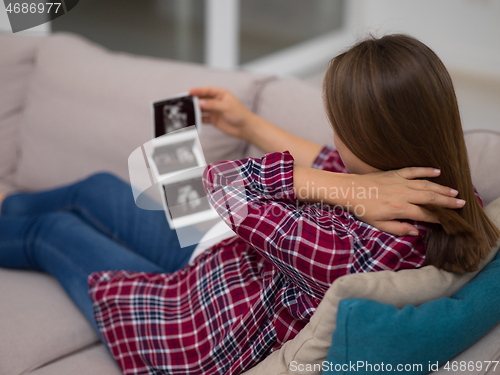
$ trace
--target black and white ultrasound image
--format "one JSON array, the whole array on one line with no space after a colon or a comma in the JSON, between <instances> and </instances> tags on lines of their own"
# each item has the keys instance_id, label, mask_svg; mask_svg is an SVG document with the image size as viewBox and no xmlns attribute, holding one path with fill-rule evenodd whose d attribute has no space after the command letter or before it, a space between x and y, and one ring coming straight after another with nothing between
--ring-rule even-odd
<instances>
[{"instance_id":1,"label":"black and white ultrasound image","mask_svg":"<svg viewBox=\"0 0 500 375\"><path fill-rule=\"evenodd\" d=\"M166 134L185 129L191 126L195 126L196 124L195 108L192 96L184 96L155 103L154 102L155 122L155 137L159 137Z\"/></svg>"},{"instance_id":2,"label":"black and white ultrasound image","mask_svg":"<svg viewBox=\"0 0 500 375\"><path fill-rule=\"evenodd\" d=\"M163 185L168 207L172 218L175 219L185 216L203 212L211 209L203 187L202 179L198 177L188 179L168 184Z\"/></svg>"},{"instance_id":3,"label":"black and white ultrasound image","mask_svg":"<svg viewBox=\"0 0 500 375\"><path fill-rule=\"evenodd\" d=\"M155 148L152 157L160 175L162 175L187 169L198 166L198 162L193 151L194 140L183 141L176 143L169 144Z\"/></svg>"}]
</instances>

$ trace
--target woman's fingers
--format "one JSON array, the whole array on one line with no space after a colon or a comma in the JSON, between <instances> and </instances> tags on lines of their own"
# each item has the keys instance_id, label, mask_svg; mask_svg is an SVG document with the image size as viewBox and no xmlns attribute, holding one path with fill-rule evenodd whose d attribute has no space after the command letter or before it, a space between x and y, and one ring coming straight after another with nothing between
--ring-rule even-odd
<instances>
[{"instance_id":1,"label":"woman's fingers","mask_svg":"<svg viewBox=\"0 0 500 375\"><path fill-rule=\"evenodd\" d=\"M455 209L462 208L466 204L465 200L460 199L434 192L430 191L415 191L409 196L409 200L412 204L421 205L429 205L441 207L446 208Z\"/></svg>"},{"instance_id":2,"label":"woman's fingers","mask_svg":"<svg viewBox=\"0 0 500 375\"><path fill-rule=\"evenodd\" d=\"M403 211L399 218L400 219L407 219L417 221L421 221L431 223L439 223L439 219L428 211L421 207L413 204L408 204Z\"/></svg>"},{"instance_id":3,"label":"woman's fingers","mask_svg":"<svg viewBox=\"0 0 500 375\"><path fill-rule=\"evenodd\" d=\"M421 206L432 206L453 209L459 209L465 205L465 201L456 198L458 191L427 180L414 180L418 178L427 178L439 176L440 171L434 168L427 168L415 167L358 176L363 181L362 186L377 186L377 199L357 203L363 204L367 207L365 216L358 218L381 230L396 235L418 235L418 229L410 223L401 220L410 220L420 222L439 223L439 219Z\"/></svg>"},{"instance_id":4,"label":"woman's fingers","mask_svg":"<svg viewBox=\"0 0 500 375\"><path fill-rule=\"evenodd\" d=\"M200 99L199 102L200 108L205 111L221 111L225 109L226 109L226 105L223 101L216 99Z\"/></svg>"},{"instance_id":5,"label":"woman's fingers","mask_svg":"<svg viewBox=\"0 0 500 375\"><path fill-rule=\"evenodd\" d=\"M440 185L434 182L426 180L414 180L414 178L435 177L440 174L440 170L432 168L416 167L409 168L405 168L395 171L397 175L408 180L408 184L407 186L415 191L411 196L411 203L423 205L433 205L448 208L455 209L463 207L466 204L464 200L455 198L459 192L452 188Z\"/></svg>"},{"instance_id":6,"label":"woman's fingers","mask_svg":"<svg viewBox=\"0 0 500 375\"><path fill-rule=\"evenodd\" d=\"M408 186L413 189L418 190L433 192L443 195L454 197L458 195L458 191L449 187L444 186L427 180L408 180Z\"/></svg>"},{"instance_id":7,"label":"woman's fingers","mask_svg":"<svg viewBox=\"0 0 500 375\"><path fill-rule=\"evenodd\" d=\"M382 221L371 224L378 229L384 232L398 236L408 236L406 235L415 236L419 234L419 233L417 228L409 223L392 220L394 221Z\"/></svg>"},{"instance_id":8,"label":"woman's fingers","mask_svg":"<svg viewBox=\"0 0 500 375\"><path fill-rule=\"evenodd\" d=\"M202 87L192 88L189 92L190 95L195 96L202 98L212 98L225 93L226 91L225 89L209 86L204 86L206 87Z\"/></svg>"},{"instance_id":9,"label":"woman's fingers","mask_svg":"<svg viewBox=\"0 0 500 375\"><path fill-rule=\"evenodd\" d=\"M441 172L439 169L422 167L409 167L401 169L394 171L397 175L405 179L410 180L409 185L412 188L418 190L426 190L449 196L456 196L459 192L449 187L443 186L428 180L414 180L420 178L428 178L435 177L439 176Z\"/></svg>"},{"instance_id":10,"label":"woman's fingers","mask_svg":"<svg viewBox=\"0 0 500 375\"><path fill-rule=\"evenodd\" d=\"M421 167L409 167L403 168L395 171L399 176L406 179L410 179L430 177L436 177L440 175L441 171L435 168Z\"/></svg>"},{"instance_id":11,"label":"woman's fingers","mask_svg":"<svg viewBox=\"0 0 500 375\"><path fill-rule=\"evenodd\" d=\"M224 95L228 93L227 90L210 86L195 88L189 90L189 94L195 96L199 97L199 104L202 110L211 111L220 111L226 109L226 105L223 99Z\"/></svg>"},{"instance_id":12,"label":"woman's fingers","mask_svg":"<svg viewBox=\"0 0 500 375\"><path fill-rule=\"evenodd\" d=\"M419 234L418 229L413 225L411 223L398 221L397 218L393 220L381 221L376 221L370 224L382 231L399 236L407 236L405 235L415 236ZM421 207L413 205L408 205L401 215L401 219L432 223L439 223L439 220L433 215Z\"/></svg>"}]
</instances>

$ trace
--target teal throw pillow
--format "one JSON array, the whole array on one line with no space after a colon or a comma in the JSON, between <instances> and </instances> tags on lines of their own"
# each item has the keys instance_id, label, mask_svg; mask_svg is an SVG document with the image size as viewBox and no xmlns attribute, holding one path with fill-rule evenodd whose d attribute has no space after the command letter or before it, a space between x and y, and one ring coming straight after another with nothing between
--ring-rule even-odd
<instances>
[{"instance_id":1,"label":"teal throw pillow","mask_svg":"<svg viewBox=\"0 0 500 375\"><path fill-rule=\"evenodd\" d=\"M473 344L500 322L500 251L493 260L471 281L450 298L443 298L423 304L417 307L409 305L400 310L391 305L369 300L353 299L340 301L337 317L337 328L332 335L332 344L328 353L326 362L322 365L323 375L337 374L375 374L386 373L427 374L438 369L442 365ZM460 365L450 362L449 367Z\"/></svg>"}]
</instances>

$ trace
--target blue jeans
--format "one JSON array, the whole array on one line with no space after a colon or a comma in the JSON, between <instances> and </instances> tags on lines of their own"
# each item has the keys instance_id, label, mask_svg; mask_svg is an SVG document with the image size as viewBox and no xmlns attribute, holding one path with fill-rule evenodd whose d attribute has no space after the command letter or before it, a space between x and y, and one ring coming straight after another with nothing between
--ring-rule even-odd
<instances>
[{"instance_id":1,"label":"blue jeans","mask_svg":"<svg viewBox=\"0 0 500 375\"><path fill-rule=\"evenodd\" d=\"M41 271L54 276L97 331L91 300L88 294L87 278L91 272L107 270L125 270L158 273L169 273L180 269L187 264L195 246L181 248L175 231L170 229L163 211L154 211L142 210L135 205L131 187L111 174L99 173L72 185L37 193L21 193L8 196L3 202L0 220L0 267Z\"/></svg>"}]
</instances>

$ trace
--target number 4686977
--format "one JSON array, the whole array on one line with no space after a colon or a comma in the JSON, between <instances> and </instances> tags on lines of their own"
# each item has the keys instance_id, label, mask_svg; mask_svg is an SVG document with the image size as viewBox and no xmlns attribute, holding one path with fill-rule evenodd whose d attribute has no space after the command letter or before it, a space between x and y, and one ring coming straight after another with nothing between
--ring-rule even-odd
<instances>
[{"instance_id":1,"label":"number 4686977","mask_svg":"<svg viewBox=\"0 0 500 375\"><path fill-rule=\"evenodd\" d=\"M62 4L63 3L59 3L48 2L46 3L9 3L6 8L7 13L23 14L34 13L58 13Z\"/></svg>"}]
</instances>

